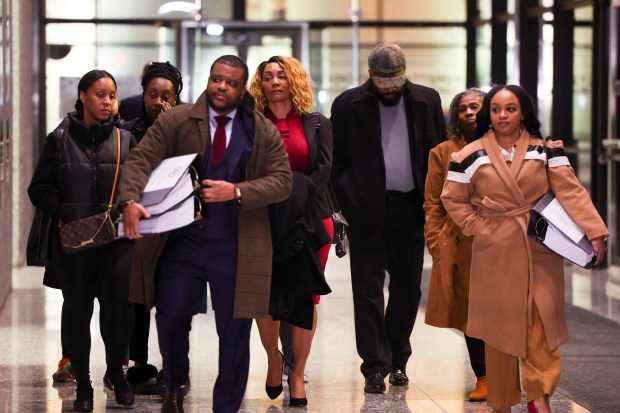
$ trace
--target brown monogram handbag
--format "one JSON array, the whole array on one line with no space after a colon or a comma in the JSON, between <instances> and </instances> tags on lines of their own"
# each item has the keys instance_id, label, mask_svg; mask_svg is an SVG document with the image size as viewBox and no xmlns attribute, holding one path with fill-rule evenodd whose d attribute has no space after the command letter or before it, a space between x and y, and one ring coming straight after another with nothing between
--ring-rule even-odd
<instances>
[{"instance_id":1,"label":"brown monogram handbag","mask_svg":"<svg viewBox=\"0 0 620 413\"><path fill-rule=\"evenodd\" d=\"M117 231L111 216L112 204L120 166L120 131L117 127L117 159L115 176L110 198L106 212L98 214L66 223L59 222L59 228L61 244L64 251L68 254L72 254L86 249L111 243L115 239Z\"/></svg>"}]
</instances>

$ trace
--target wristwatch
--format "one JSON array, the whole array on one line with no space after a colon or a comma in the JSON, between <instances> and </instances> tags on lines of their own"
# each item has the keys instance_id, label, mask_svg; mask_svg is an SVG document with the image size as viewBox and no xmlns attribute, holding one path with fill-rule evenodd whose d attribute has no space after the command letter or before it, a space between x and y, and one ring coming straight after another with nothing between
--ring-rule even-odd
<instances>
[{"instance_id":1,"label":"wristwatch","mask_svg":"<svg viewBox=\"0 0 620 413\"><path fill-rule=\"evenodd\" d=\"M237 185L234 185L234 200L236 201L238 208L241 208L242 204L242 199L240 189Z\"/></svg>"},{"instance_id":2,"label":"wristwatch","mask_svg":"<svg viewBox=\"0 0 620 413\"><path fill-rule=\"evenodd\" d=\"M132 204L136 202L135 200L131 199L129 199L118 204L118 211L122 213L125 207Z\"/></svg>"}]
</instances>

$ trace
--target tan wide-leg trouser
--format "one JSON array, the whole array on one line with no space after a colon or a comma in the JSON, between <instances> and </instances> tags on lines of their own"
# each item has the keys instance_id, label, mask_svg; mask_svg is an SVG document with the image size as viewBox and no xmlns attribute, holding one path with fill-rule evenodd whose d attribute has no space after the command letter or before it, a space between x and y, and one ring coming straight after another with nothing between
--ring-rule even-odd
<instances>
[{"instance_id":1,"label":"tan wide-leg trouser","mask_svg":"<svg viewBox=\"0 0 620 413\"><path fill-rule=\"evenodd\" d=\"M521 376L521 385L527 396L528 402L544 395L552 396L559 382L562 364L560 354L557 349L553 351L549 350L545 337L543 325L537 309L534 304L532 318L532 325L527 327L526 352L526 358L521 360L522 369ZM491 407L500 410L519 404L521 400L521 391L519 383L519 359L514 356L504 353L485 343L485 350L488 390L487 404Z\"/></svg>"}]
</instances>

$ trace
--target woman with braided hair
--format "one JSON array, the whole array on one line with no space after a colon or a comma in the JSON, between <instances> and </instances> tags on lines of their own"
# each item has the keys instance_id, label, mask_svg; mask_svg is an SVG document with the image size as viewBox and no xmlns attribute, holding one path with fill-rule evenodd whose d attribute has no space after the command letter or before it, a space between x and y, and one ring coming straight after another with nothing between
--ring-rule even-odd
<instances>
[{"instance_id":1,"label":"woman with braided hair","mask_svg":"<svg viewBox=\"0 0 620 413\"><path fill-rule=\"evenodd\" d=\"M160 113L167 110L181 102L179 95L183 88L182 78L179 69L168 62L152 62L147 68L144 73L141 84L143 88L142 101L142 115L135 119L124 122L121 127L126 130L130 130L137 141L141 139Z\"/></svg>"},{"instance_id":2,"label":"woman with braided hair","mask_svg":"<svg viewBox=\"0 0 620 413\"><path fill-rule=\"evenodd\" d=\"M177 68L168 62L152 62L144 72L141 84L143 88L142 101L142 115L135 119L123 122L121 128L129 130L138 143L161 112L166 111L180 102L179 96L183 86L181 74ZM134 325L129 348L129 359L134 361L134 365L127 370L127 379L136 394L157 394L159 389L161 397L165 397L165 391L158 382L158 371L156 367L148 363L148 342L150 326L150 312L140 298L132 295L130 290L130 301L134 302ZM143 241L138 240L135 247L132 266L132 284L136 282L136 276L141 272L133 270L141 265Z\"/></svg>"}]
</instances>

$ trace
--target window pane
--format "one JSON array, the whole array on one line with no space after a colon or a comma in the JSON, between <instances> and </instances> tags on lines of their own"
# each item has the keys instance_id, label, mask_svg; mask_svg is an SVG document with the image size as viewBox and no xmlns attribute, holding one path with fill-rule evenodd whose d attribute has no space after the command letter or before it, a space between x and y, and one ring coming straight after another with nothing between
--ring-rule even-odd
<instances>
[{"instance_id":1,"label":"window pane","mask_svg":"<svg viewBox=\"0 0 620 413\"><path fill-rule=\"evenodd\" d=\"M153 19L157 18L174 19L192 19L194 15L190 12L178 11L161 15L158 13L160 6L170 2L167 0L98 0L46 0L46 18L78 19L90 19L94 18L105 19ZM202 4L203 10L208 10L210 18L231 18L230 11L232 10L231 1L214 0L210 1L203 0L197 4ZM195 0L184 0L187 4L195 3Z\"/></svg>"},{"instance_id":2,"label":"window pane","mask_svg":"<svg viewBox=\"0 0 620 413\"><path fill-rule=\"evenodd\" d=\"M325 93L324 112L328 111L334 98L349 87L357 86L368 79L367 57L373 47L379 42L391 42L398 43L405 53L407 64L406 74L410 81L434 88L440 93L445 112L452 96L465 88L465 67L466 53L464 28L417 28L415 29L360 29L359 75L359 82L352 78L353 51L351 45L352 31L348 29L325 29L323 35L323 49L321 53L323 63L320 75L322 79L322 89Z\"/></svg>"},{"instance_id":3,"label":"window pane","mask_svg":"<svg viewBox=\"0 0 620 413\"><path fill-rule=\"evenodd\" d=\"M157 28L150 26L108 25L85 24L47 24L46 29L49 50L64 44L68 52L55 58L48 58L46 62L47 77L46 81L47 91L47 116L46 131L51 132L66 114L74 110L74 104L77 98L77 82L87 72L93 69L105 69L115 77L118 88L118 95L121 99L142 92L140 77L145 63L149 61L169 61L175 65L174 30L167 28Z\"/></svg>"},{"instance_id":4,"label":"window pane","mask_svg":"<svg viewBox=\"0 0 620 413\"><path fill-rule=\"evenodd\" d=\"M592 29L588 27L576 27L574 34L574 78L573 82L574 86L573 105L573 132L577 147L578 153L578 178L588 189L591 181L590 173L591 169L591 157L590 150L592 142L591 130L592 88Z\"/></svg>"},{"instance_id":5,"label":"window pane","mask_svg":"<svg viewBox=\"0 0 620 413\"><path fill-rule=\"evenodd\" d=\"M466 1L439 0L358 0L362 20L441 21L465 21L465 13ZM270 1L262 0L246 0L246 18L251 21L264 21L282 19L293 21L336 20L350 20L349 10L352 6L352 0L315 0L311 2L312 6L308 8L308 3L296 0L274 0Z\"/></svg>"},{"instance_id":6,"label":"window pane","mask_svg":"<svg viewBox=\"0 0 620 413\"><path fill-rule=\"evenodd\" d=\"M95 0L47 0L45 3L46 11L45 9L46 17L51 18L76 19L92 19L96 17L96 13Z\"/></svg>"},{"instance_id":7,"label":"window pane","mask_svg":"<svg viewBox=\"0 0 620 413\"><path fill-rule=\"evenodd\" d=\"M477 37L476 52L476 78L479 86L483 88L490 86L491 80L491 27L490 23L476 28Z\"/></svg>"}]
</instances>

